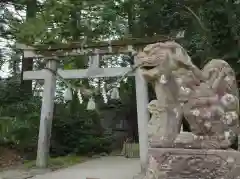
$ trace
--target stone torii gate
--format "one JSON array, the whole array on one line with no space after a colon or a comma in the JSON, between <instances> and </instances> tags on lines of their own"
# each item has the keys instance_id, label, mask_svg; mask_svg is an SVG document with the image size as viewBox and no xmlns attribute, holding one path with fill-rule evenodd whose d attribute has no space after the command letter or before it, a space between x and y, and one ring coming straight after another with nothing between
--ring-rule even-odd
<instances>
[{"instance_id":1,"label":"stone torii gate","mask_svg":"<svg viewBox=\"0 0 240 179\"><path fill-rule=\"evenodd\" d=\"M49 152L50 142L52 123L54 100L56 85L56 75L50 71L58 71L56 72L65 79L76 79L91 78L112 77L121 76L132 69L130 67L102 68L99 67L99 61L93 61L88 69L77 69L67 70L57 69L57 61L53 58L49 58L49 51L51 50L50 56L53 56L52 51L62 50L66 47L64 46L58 47L45 48L45 51L48 51L48 58L47 62L46 67L51 70L44 69L36 71L24 71L23 76L23 80L44 80L44 87L42 103L40 125L39 132L38 147L36 165L39 167L47 167ZM148 143L147 128L149 117L149 113L147 109L148 101L149 103L148 96L147 85L140 73L140 69L138 69L133 73L132 73L127 76L134 76L136 83L136 96L138 124L139 138L139 144L140 156L141 168L144 172L148 159ZM129 50L121 50L121 48L125 47L130 45L131 47L138 48L144 46L148 44L157 42L161 40L163 42L162 37L155 37L153 38L143 39L123 41L111 41L111 47L113 51L110 54L109 50L100 50L96 53L92 53L89 55L100 55L121 53L129 53ZM31 47L21 44L17 44L17 48L23 50L24 54L24 58L36 58L35 49L39 49L43 50L42 47ZM86 48L104 48L109 47L109 42L101 42L90 45ZM65 48L74 49L79 49L81 45L77 44L73 44ZM45 53L43 56L46 57ZM137 60L135 57L135 61Z\"/></svg>"}]
</instances>

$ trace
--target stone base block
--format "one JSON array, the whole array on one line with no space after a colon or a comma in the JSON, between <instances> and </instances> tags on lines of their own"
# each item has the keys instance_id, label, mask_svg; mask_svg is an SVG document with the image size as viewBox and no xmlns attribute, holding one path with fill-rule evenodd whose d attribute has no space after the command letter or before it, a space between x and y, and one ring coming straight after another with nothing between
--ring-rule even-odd
<instances>
[{"instance_id":1,"label":"stone base block","mask_svg":"<svg viewBox=\"0 0 240 179\"><path fill-rule=\"evenodd\" d=\"M146 176L146 179L240 179L240 152L232 150L212 150L192 149L170 148L149 148L149 164Z\"/></svg>"}]
</instances>

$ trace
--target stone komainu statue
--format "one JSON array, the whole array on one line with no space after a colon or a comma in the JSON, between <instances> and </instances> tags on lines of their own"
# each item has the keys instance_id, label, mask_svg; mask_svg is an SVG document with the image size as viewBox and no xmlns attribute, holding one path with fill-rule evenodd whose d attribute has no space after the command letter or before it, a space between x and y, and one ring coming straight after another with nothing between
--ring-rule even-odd
<instances>
[{"instance_id":1,"label":"stone komainu statue","mask_svg":"<svg viewBox=\"0 0 240 179\"><path fill-rule=\"evenodd\" d=\"M206 64L202 70L198 69L192 62L184 48L175 42L169 42L152 44L145 47L143 51L138 54L138 63L141 64L142 74L154 87L157 99L153 101L149 104L149 110L152 115L149 125L149 138L150 146L155 147L176 147L178 146L186 148L204 148L225 149L230 147L236 139L238 132L239 122L238 117L239 113L238 96L238 91L236 83L235 73L228 63L219 59L215 59ZM179 134L183 116L189 124L191 129L191 133L185 133Z\"/></svg>"},{"instance_id":2,"label":"stone komainu statue","mask_svg":"<svg viewBox=\"0 0 240 179\"><path fill-rule=\"evenodd\" d=\"M156 94L156 99L150 102L148 107L149 111L152 115L148 125L149 145L148 153L149 159L145 179L191 179L195 178L202 179L240 179L240 151L228 150L235 140L238 135L239 119L238 91L234 72L227 62L219 59L215 59L206 64L202 70L198 69L192 62L184 48L175 42L166 42L148 45L143 51L138 54L138 62L141 67L143 76L152 84ZM191 132L180 132L183 116L190 125Z\"/></svg>"}]
</instances>

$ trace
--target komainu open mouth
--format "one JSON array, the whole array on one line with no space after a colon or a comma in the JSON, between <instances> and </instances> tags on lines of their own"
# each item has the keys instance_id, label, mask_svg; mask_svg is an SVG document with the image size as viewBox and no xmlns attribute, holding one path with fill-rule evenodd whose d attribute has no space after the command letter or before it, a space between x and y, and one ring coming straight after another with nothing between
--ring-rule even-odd
<instances>
[{"instance_id":1,"label":"komainu open mouth","mask_svg":"<svg viewBox=\"0 0 240 179\"><path fill-rule=\"evenodd\" d=\"M156 67L154 66L142 66L141 68L145 70L150 70Z\"/></svg>"}]
</instances>

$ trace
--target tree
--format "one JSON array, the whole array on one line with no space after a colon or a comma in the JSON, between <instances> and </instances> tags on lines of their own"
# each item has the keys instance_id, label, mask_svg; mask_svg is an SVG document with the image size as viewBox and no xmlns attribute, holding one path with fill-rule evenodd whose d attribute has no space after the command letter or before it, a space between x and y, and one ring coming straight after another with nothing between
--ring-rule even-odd
<instances>
[{"instance_id":1,"label":"tree","mask_svg":"<svg viewBox=\"0 0 240 179\"><path fill-rule=\"evenodd\" d=\"M29 23L33 22L35 20L37 12L37 0L27 0L25 1L26 5L26 21ZM23 56L22 63L22 72L21 76L23 76L23 72L25 71L29 71L33 70L33 59L31 58L24 58ZM21 82L22 88L31 95L32 93L32 81L24 81L22 78ZM34 39L28 39L30 43L34 43Z\"/></svg>"},{"instance_id":2,"label":"tree","mask_svg":"<svg viewBox=\"0 0 240 179\"><path fill-rule=\"evenodd\" d=\"M151 0L146 1L128 0L123 1L117 0L110 1L108 0L75 1L71 0L62 1L58 0L38 1L23 0L19 1L11 0L1 2L1 6L5 10L0 13L0 29L4 38L28 44L66 44L75 41L81 41L87 43L92 40L94 41L112 38L141 37L159 35L173 36L181 30L185 30L185 38L179 42L188 50L195 64L201 67L213 58L224 58L230 63L237 73L239 73L239 65L237 61L239 57L240 47L239 32L240 34L240 26L238 22L240 15L239 3L236 1L227 1L217 0L213 1L199 0L170 1L168 0L157 1ZM133 124L135 136L137 132L136 105L134 100L128 100L135 99L134 80L128 79L128 83L121 86L122 94L126 94L122 99L123 108L124 112L129 113L129 118ZM61 59L61 64L65 69L78 68L82 68L86 66L86 59L76 60L76 58ZM11 56L13 71L15 71L19 65L20 57L18 57L19 52L15 51L12 46L8 46L14 51L8 55ZM32 69L32 59L25 59L22 64L22 71ZM21 86L25 91L30 93L32 88L32 83L23 81ZM123 64L116 60L113 62L120 66L133 63L133 59L123 59ZM73 118L65 121L72 131L77 130L72 124ZM21 11L26 11L26 19L15 15ZM84 85L91 87L92 78L84 82ZM56 132L64 130L61 125L55 125ZM107 83L111 83L116 79L100 79ZM12 12L8 8L11 4L17 12ZM80 85L79 79L71 82L76 85ZM36 68L40 67L41 63L39 59L37 59L38 64ZM78 110L72 107L72 114ZM102 63L109 63L105 58ZM79 120L83 116L78 116ZM62 122L66 119L61 119Z\"/></svg>"}]
</instances>

